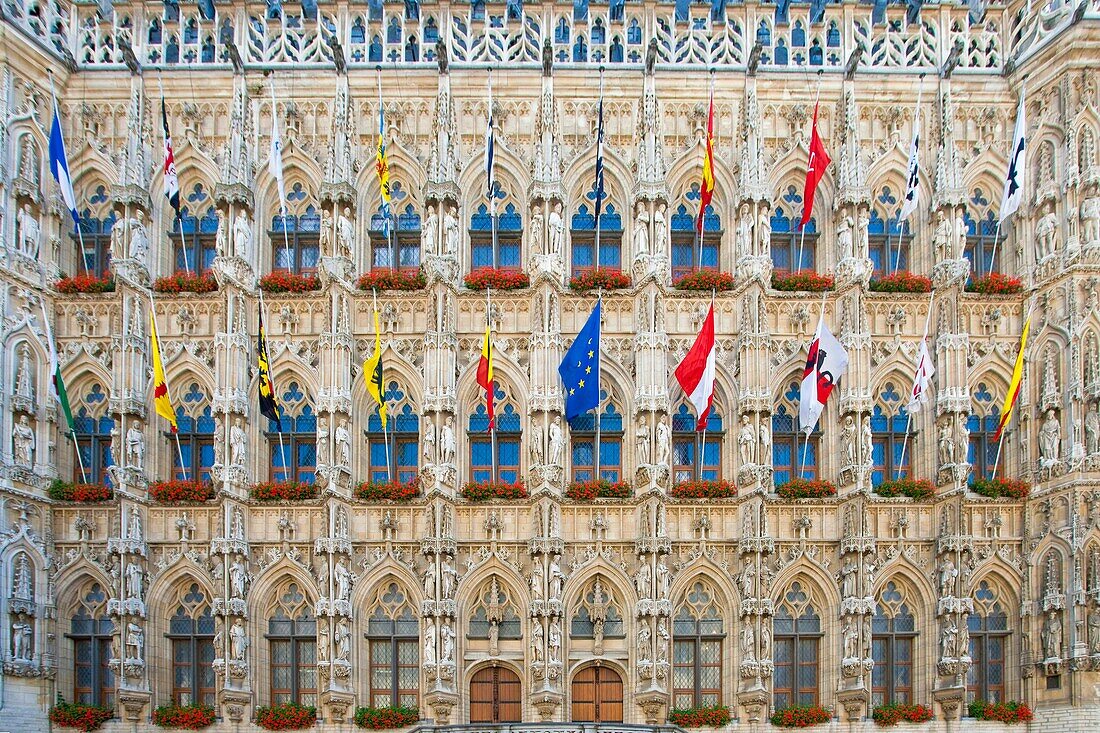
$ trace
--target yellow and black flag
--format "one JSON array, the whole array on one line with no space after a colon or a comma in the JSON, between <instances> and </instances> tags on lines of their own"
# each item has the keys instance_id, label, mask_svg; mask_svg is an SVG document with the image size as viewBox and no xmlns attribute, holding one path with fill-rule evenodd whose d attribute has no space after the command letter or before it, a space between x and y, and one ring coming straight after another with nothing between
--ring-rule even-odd
<instances>
[{"instance_id":1,"label":"yellow and black flag","mask_svg":"<svg viewBox=\"0 0 1100 733\"><path fill-rule=\"evenodd\" d=\"M281 424L279 416L279 408L271 378L262 309L261 307L259 314L259 328L257 344L258 390L260 413L277 424L277 428L281 433Z\"/></svg>"},{"instance_id":2,"label":"yellow and black flag","mask_svg":"<svg viewBox=\"0 0 1100 733\"><path fill-rule=\"evenodd\" d=\"M387 412L385 400L385 391L383 383L383 375L382 352L380 339L379 318L377 307L374 311L375 341L373 354L364 361L364 377L368 394L378 406L378 413L383 429L387 428Z\"/></svg>"}]
</instances>

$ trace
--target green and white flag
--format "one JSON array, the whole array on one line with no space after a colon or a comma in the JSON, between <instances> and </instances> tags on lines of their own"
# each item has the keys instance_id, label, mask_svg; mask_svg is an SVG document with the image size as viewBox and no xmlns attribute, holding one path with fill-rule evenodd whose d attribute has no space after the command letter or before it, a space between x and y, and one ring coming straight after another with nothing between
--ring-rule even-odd
<instances>
[{"instance_id":1,"label":"green and white flag","mask_svg":"<svg viewBox=\"0 0 1100 733\"><path fill-rule=\"evenodd\" d=\"M67 435L72 436L76 433L72 411L65 384L62 375L55 344L49 319L47 315L44 302L42 304L43 325L45 330L50 360L50 369L53 376L53 382L55 389L55 396L61 408L65 421Z\"/></svg>"}]
</instances>

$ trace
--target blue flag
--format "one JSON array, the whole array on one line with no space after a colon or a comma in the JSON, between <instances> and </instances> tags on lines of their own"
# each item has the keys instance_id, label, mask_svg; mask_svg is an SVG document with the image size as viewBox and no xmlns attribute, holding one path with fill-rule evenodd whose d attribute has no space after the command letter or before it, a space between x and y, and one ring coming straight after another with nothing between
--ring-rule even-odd
<instances>
[{"instance_id":1,"label":"blue flag","mask_svg":"<svg viewBox=\"0 0 1100 733\"><path fill-rule=\"evenodd\" d=\"M565 355L558 369L562 379L565 392L565 420L571 420L584 413L598 407L600 396L600 350L601 328L601 302L599 299L590 316Z\"/></svg>"},{"instance_id":2,"label":"blue flag","mask_svg":"<svg viewBox=\"0 0 1100 733\"><path fill-rule=\"evenodd\" d=\"M54 100L54 112L49 141L50 169L61 190L62 197L73 218L75 225L79 226L80 219L76 203L76 199L69 170L56 100Z\"/></svg>"}]
</instances>

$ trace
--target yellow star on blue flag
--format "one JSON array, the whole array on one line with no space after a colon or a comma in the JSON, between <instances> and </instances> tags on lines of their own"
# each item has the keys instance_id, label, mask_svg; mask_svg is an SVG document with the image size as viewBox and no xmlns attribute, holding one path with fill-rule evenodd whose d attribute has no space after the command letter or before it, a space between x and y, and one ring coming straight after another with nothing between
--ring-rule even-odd
<instances>
[{"instance_id":1,"label":"yellow star on blue flag","mask_svg":"<svg viewBox=\"0 0 1100 733\"><path fill-rule=\"evenodd\" d=\"M600 355L601 321L601 301L598 300L594 309L564 357L558 369L565 389L565 418L569 420L598 407L600 395Z\"/></svg>"}]
</instances>

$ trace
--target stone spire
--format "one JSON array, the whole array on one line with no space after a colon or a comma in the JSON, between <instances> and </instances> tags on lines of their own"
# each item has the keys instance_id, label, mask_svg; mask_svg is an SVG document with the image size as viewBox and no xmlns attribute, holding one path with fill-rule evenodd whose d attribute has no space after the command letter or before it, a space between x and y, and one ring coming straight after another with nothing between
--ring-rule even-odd
<instances>
[{"instance_id":1,"label":"stone spire","mask_svg":"<svg viewBox=\"0 0 1100 733\"><path fill-rule=\"evenodd\" d=\"M347 76L342 74L337 77L336 93L333 105L332 128L330 143L329 158L326 165L324 183L330 185L351 184L355 176L355 156L354 141L356 137L354 121L349 96L349 88Z\"/></svg>"},{"instance_id":2,"label":"stone spire","mask_svg":"<svg viewBox=\"0 0 1100 733\"><path fill-rule=\"evenodd\" d=\"M534 138L536 142L534 173L535 186L548 190L560 191L562 182L561 163L561 147L552 73L552 58L548 59L549 45L544 50L544 63L542 79L542 89L539 107L536 114Z\"/></svg>"},{"instance_id":3,"label":"stone spire","mask_svg":"<svg viewBox=\"0 0 1100 733\"><path fill-rule=\"evenodd\" d=\"M766 183L767 179L764 169L763 151L760 138L760 120L756 78L751 76L747 77L741 119L740 140L741 144L739 186L742 201L760 201L769 199L769 193Z\"/></svg>"},{"instance_id":4,"label":"stone spire","mask_svg":"<svg viewBox=\"0 0 1100 733\"><path fill-rule=\"evenodd\" d=\"M654 67L657 40L653 39L647 52L642 104L638 120L637 136L638 142L636 173L636 198L647 199L666 199L666 164L664 159L660 120L660 108L656 97Z\"/></svg>"},{"instance_id":5,"label":"stone spire","mask_svg":"<svg viewBox=\"0 0 1100 733\"><path fill-rule=\"evenodd\" d=\"M457 145L459 141L454 104L451 92L451 81L448 69L447 52L445 44L437 44L437 61L439 68L438 85L433 126L433 141L428 166L428 177L425 187L425 200L448 201L457 202L458 196L457 173Z\"/></svg>"},{"instance_id":6,"label":"stone spire","mask_svg":"<svg viewBox=\"0 0 1100 733\"><path fill-rule=\"evenodd\" d=\"M247 195L247 202L251 207L251 187L253 175L253 153L248 142L253 138L251 106L244 75L237 75L234 80L234 87L230 118L230 127L223 150L221 166L221 186L236 189Z\"/></svg>"},{"instance_id":7,"label":"stone spire","mask_svg":"<svg viewBox=\"0 0 1100 733\"><path fill-rule=\"evenodd\" d=\"M131 94L128 108L126 142L121 154L117 187L121 191L127 191L129 196L147 194L147 183L151 175L149 142L152 138L152 132L142 78L134 74L131 78Z\"/></svg>"},{"instance_id":8,"label":"stone spire","mask_svg":"<svg viewBox=\"0 0 1100 733\"><path fill-rule=\"evenodd\" d=\"M843 95L839 105L839 127L837 137L839 145L839 154L837 164L837 171L839 198L840 202L857 204L869 201L870 195L866 180L866 166L861 149L858 124L858 111L855 99L855 92L852 81L846 80L844 84Z\"/></svg>"},{"instance_id":9,"label":"stone spire","mask_svg":"<svg viewBox=\"0 0 1100 733\"><path fill-rule=\"evenodd\" d=\"M937 208L965 203L965 194L961 181L961 167L957 151L953 130L953 122L955 115L955 108L951 93L951 81L945 78L941 83L939 105L940 118L938 127L939 143L934 181L933 206Z\"/></svg>"}]
</instances>

